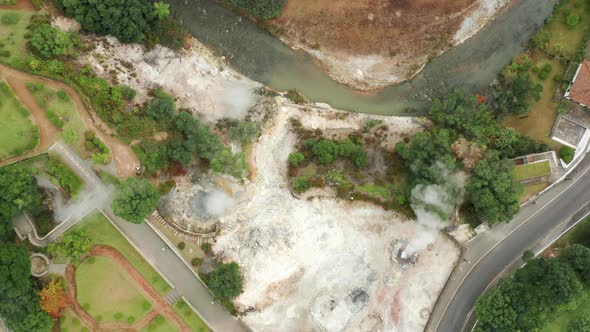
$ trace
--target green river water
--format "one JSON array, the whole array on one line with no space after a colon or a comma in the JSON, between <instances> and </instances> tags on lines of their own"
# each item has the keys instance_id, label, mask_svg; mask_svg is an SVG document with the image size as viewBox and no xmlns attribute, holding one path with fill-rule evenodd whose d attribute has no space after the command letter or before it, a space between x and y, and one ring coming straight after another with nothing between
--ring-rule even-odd
<instances>
[{"instance_id":1,"label":"green river water","mask_svg":"<svg viewBox=\"0 0 590 332\"><path fill-rule=\"evenodd\" d=\"M450 50L433 60L412 80L395 85L373 94L363 94L332 80L308 54L293 50L254 23L211 0L169 0L173 14L180 20L185 28L202 42L212 47L227 58L232 66L247 77L281 91L296 89L314 102L325 102L338 109L375 114L390 115L407 114L409 110L424 111L432 99L444 95L454 88L463 87L475 92L485 90L501 70L516 55L521 52L529 39L542 25L551 12L556 0L516 0L483 30L461 45Z\"/></svg>"}]
</instances>

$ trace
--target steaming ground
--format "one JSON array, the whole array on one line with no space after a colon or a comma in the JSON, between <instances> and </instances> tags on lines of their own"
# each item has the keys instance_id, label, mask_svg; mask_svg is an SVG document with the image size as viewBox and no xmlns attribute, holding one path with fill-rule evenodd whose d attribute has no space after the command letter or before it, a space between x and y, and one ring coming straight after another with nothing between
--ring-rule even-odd
<instances>
[{"instance_id":1,"label":"steaming ground","mask_svg":"<svg viewBox=\"0 0 590 332\"><path fill-rule=\"evenodd\" d=\"M289 191L286 178L287 157L293 148L295 137L289 130L289 116L300 117L304 126L335 130L360 127L365 116L323 111L303 112L293 108L281 107L253 150L252 161L256 168L254 178L245 195L236 201L236 207L221 219L224 227L213 249L225 259L237 261L242 267L245 279L244 293L235 302L242 310L255 309L245 316L246 323L255 331L422 331L427 321L428 316L459 254L458 249L439 232L428 230L415 222L367 203L352 203L335 200L331 198L297 199ZM383 119L392 129L388 145L405 134L411 133L422 128L415 119L388 117ZM416 263L399 258L407 243L426 230L432 242L426 248L418 247Z\"/></svg>"}]
</instances>

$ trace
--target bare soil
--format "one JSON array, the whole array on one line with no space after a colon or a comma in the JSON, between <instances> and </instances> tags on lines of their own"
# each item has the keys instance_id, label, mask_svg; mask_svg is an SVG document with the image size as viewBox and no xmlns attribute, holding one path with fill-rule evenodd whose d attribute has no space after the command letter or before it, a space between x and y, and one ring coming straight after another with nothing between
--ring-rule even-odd
<instances>
[{"instance_id":1,"label":"bare soil","mask_svg":"<svg viewBox=\"0 0 590 332\"><path fill-rule=\"evenodd\" d=\"M27 0L17 0L16 4L14 5L0 5L0 9L16 10L31 11L35 11L35 8L31 2Z\"/></svg>"},{"instance_id":2,"label":"bare soil","mask_svg":"<svg viewBox=\"0 0 590 332\"><path fill-rule=\"evenodd\" d=\"M285 42L295 48L302 48L320 60L334 78L339 81L361 90L369 90L378 88L407 79L417 73L429 58L433 58L457 43L455 35L461 28L466 18L480 9L480 4L489 0L288 0L281 16L272 22L279 27L278 33ZM474 22L474 28L479 25L483 22Z\"/></svg>"}]
</instances>

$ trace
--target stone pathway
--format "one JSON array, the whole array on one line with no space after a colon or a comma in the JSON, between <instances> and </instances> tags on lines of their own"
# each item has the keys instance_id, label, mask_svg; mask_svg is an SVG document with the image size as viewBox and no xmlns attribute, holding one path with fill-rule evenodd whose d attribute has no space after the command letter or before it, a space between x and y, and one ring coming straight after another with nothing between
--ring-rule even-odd
<instances>
[{"instance_id":1,"label":"stone pathway","mask_svg":"<svg viewBox=\"0 0 590 332\"><path fill-rule=\"evenodd\" d=\"M53 274L59 275L61 276L65 276L65 273L67 265L65 264L60 264L50 263L48 267L48 273Z\"/></svg>"}]
</instances>

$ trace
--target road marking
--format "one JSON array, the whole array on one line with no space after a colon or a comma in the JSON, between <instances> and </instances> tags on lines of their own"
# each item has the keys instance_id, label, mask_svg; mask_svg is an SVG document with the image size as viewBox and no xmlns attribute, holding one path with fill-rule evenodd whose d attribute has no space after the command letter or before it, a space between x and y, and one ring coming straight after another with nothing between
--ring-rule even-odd
<instances>
[{"instance_id":1,"label":"road marking","mask_svg":"<svg viewBox=\"0 0 590 332\"><path fill-rule=\"evenodd\" d=\"M479 263L484 258L492 251L501 244L523 225L554 201L566 192L579 181L583 178L590 169L590 167L587 166L586 170L574 181L556 196L545 204L539 209L526 219L518 225L504 237L501 241L496 244L490 249L483 254L470 268L462 279L459 284L455 289L449 301L446 305L443 312L434 329L434 331L437 331L441 321L447 312L448 308L450 304L454 298L460 287L471 272Z\"/></svg>"}]
</instances>

